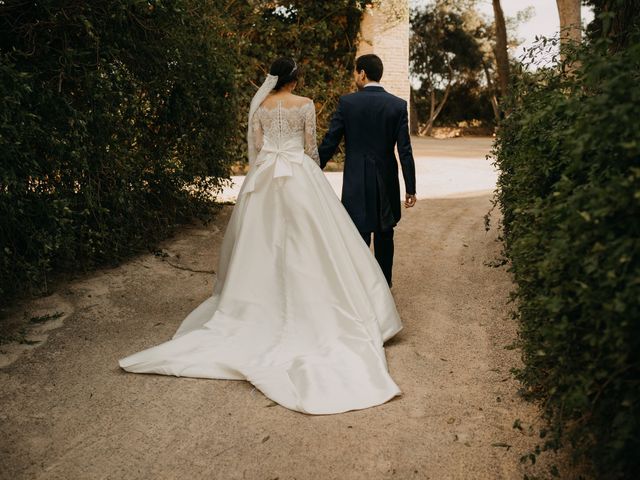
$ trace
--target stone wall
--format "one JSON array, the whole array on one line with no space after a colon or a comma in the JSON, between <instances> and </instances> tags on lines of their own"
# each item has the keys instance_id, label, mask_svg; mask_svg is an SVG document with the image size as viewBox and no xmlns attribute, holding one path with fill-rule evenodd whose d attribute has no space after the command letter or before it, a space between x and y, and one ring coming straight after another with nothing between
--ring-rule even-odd
<instances>
[{"instance_id":1,"label":"stone wall","mask_svg":"<svg viewBox=\"0 0 640 480\"><path fill-rule=\"evenodd\" d=\"M408 0L378 0L373 6L366 9L361 26L360 40L358 45L357 56L372 53L376 54L382 59L384 66L384 72L381 82L387 91L404 99L409 102L410 91L409 76L409 13Z\"/></svg>"}]
</instances>

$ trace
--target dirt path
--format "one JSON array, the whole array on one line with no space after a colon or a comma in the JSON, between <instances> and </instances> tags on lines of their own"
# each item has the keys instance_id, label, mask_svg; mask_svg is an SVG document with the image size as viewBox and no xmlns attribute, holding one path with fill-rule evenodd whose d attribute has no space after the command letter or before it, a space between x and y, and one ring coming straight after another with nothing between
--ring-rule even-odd
<instances>
[{"instance_id":1,"label":"dirt path","mask_svg":"<svg viewBox=\"0 0 640 480\"><path fill-rule=\"evenodd\" d=\"M123 265L62 286L54 295L19 307L14 319L63 311L65 317L53 321L54 331L45 324L27 333L25 338L49 339L41 345L19 354L20 345L0 345L6 365L0 371L1 479L412 479L521 479L525 470L518 459L540 440L528 427L535 422L536 409L520 399L509 369L518 364L519 352L503 348L515 339L515 324L509 319L506 301L511 285L507 271L486 266L499 252L495 231L484 232L483 217L490 207L489 193L473 197L423 199L407 214L397 230L394 294L405 329L386 346L389 369L404 395L380 407L330 416L307 416L275 405L248 383L128 374L118 368L117 359L170 338L185 315L211 293L214 276L189 270L215 269L220 241L231 207L227 207L212 226L188 228L162 246L169 256L142 255ZM519 418L523 430L512 427Z\"/></svg>"}]
</instances>

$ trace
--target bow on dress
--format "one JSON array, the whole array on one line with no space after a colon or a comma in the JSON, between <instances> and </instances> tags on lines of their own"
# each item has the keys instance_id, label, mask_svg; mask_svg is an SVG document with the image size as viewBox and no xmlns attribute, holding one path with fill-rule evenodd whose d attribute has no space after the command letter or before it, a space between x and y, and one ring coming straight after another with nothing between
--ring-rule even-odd
<instances>
[{"instance_id":1,"label":"bow on dress","mask_svg":"<svg viewBox=\"0 0 640 480\"><path fill-rule=\"evenodd\" d=\"M273 178L286 177L291 177L293 174L292 163L298 164L302 164L305 154L303 146L299 138L291 138L280 142L279 145L265 137L264 144L257 157L255 166L256 170L253 174L248 175L245 181L244 193L249 193L254 191L257 178L272 165L275 164Z\"/></svg>"}]
</instances>

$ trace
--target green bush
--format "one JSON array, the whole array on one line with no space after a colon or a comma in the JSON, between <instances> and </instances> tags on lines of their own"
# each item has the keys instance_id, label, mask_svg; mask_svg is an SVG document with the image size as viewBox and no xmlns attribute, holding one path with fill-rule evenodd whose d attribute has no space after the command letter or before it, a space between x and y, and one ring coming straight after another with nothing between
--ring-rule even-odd
<instances>
[{"instance_id":1,"label":"green bush","mask_svg":"<svg viewBox=\"0 0 640 480\"><path fill-rule=\"evenodd\" d=\"M169 3L126 0L103 2L48 0L36 2L1 2L0 14L0 295L7 296L28 289L39 291L45 289L49 270L86 268L103 262L113 262L164 237L175 223L206 212L211 204L211 196L228 172L227 146L230 133L229 126L235 118L234 87L235 64L225 38L226 26L219 22L217 2L183 0Z\"/></svg>"},{"instance_id":2,"label":"green bush","mask_svg":"<svg viewBox=\"0 0 640 480\"><path fill-rule=\"evenodd\" d=\"M640 131L637 118L640 111L640 42L630 42L627 49L613 49L609 41L599 40L585 45L565 62L538 69L535 73L522 72L515 83L512 110L500 127L494 151L500 172L497 197L502 211L505 248L517 286L515 297L520 324L520 340L525 366L516 372L531 397L542 399L550 428L543 448L556 448L568 439L579 456L594 463L598 478L630 478L640 470ZM542 52L531 52L534 61Z\"/></svg>"},{"instance_id":3,"label":"green bush","mask_svg":"<svg viewBox=\"0 0 640 480\"><path fill-rule=\"evenodd\" d=\"M24 1L10 0L0 3L0 296L6 299L17 293L46 291L49 272L87 268L104 263L113 263L164 238L176 223L211 212L212 196L228 176L232 163L246 159L246 119L249 102L273 58L287 54L299 60L305 78L298 93L313 97L318 105L319 133L323 132L339 96L349 90L357 36L364 7L372 0L342 0L334 2L292 1L285 7L245 0L179 0L171 2L140 0L95 1L65 0Z\"/></svg>"},{"instance_id":4,"label":"green bush","mask_svg":"<svg viewBox=\"0 0 640 480\"><path fill-rule=\"evenodd\" d=\"M337 0L330 2L313 2L306 0L290 0L285 6L267 2L260 8L256 8L254 2L231 2L226 12L231 26L230 38L236 56L239 60L237 76L241 81L237 99L240 105L247 106L255 92L266 76L271 61L281 56L290 56L298 61L302 79L294 93L313 98L317 106L319 140L326 130L331 116L335 110L339 96L353 91L353 71L357 38L363 13L367 5L373 4L373 0ZM243 139L246 131L247 107L238 110L234 138ZM246 157L245 142L235 142L237 159Z\"/></svg>"}]
</instances>

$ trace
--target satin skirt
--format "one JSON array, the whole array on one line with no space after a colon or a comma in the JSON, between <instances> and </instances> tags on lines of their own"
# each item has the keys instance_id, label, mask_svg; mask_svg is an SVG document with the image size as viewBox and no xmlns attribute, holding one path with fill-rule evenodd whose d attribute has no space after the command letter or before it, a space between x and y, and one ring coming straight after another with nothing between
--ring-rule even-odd
<instances>
[{"instance_id":1,"label":"satin skirt","mask_svg":"<svg viewBox=\"0 0 640 480\"><path fill-rule=\"evenodd\" d=\"M252 168L245 179L224 236L213 294L185 318L171 340L119 360L120 367L129 372L216 379L248 380L268 398L287 408L310 414L332 414L379 405L402 393L388 372L383 343L402 328L395 304L382 271L322 172L310 157L304 156L302 163L290 163L290 176L274 177L277 163L265 168ZM252 192L243 192L250 180Z\"/></svg>"}]
</instances>

